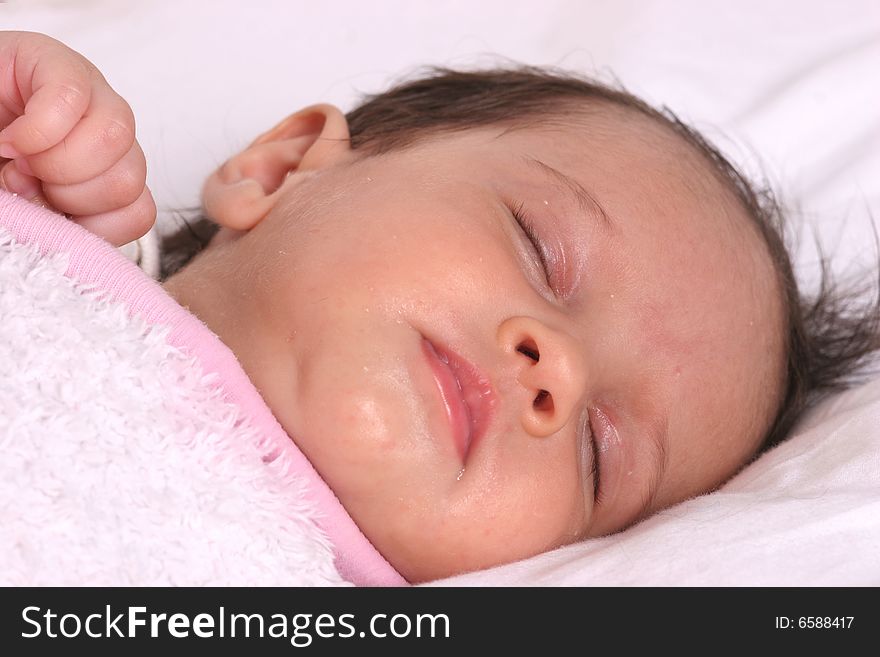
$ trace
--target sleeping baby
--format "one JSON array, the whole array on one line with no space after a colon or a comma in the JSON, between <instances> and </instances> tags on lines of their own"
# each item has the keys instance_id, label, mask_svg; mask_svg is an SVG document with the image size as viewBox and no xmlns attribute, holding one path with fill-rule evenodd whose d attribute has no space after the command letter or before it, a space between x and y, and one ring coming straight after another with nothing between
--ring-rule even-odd
<instances>
[{"instance_id":1,"label":"sleeping baby","mask_svg":"<svg viewBox=\"0 0 880 657\"><path fill-rule=\"evenodd\" d=\"M230 349L272 413L369 542L407 582L421 582L519 560L571 543L618 532L667 507L717 488L767 448L783 439L808 402L845 381L845 375L878 345L874 307L859 317L824 312L835 300L824 296L819 311L800 295L781 235L780 212L768 193L755 189L717 150L668 111L660 112L628 93L563 71L526 67L466 72L440 69L371 97L347 114L328 103L309 106L288 116L214 171L202 189L203 214L213 228L196 255L176 264L161 283L166 293L201 321ZM3 33L0 155L8 159L0 174L3 186L62 214L117 246L143 235L156 215L129 109L85 59L42 34ZM39 60L32 86L25 82L26 56L9 68L12 47Z\"/></svg>"}]
</instances>

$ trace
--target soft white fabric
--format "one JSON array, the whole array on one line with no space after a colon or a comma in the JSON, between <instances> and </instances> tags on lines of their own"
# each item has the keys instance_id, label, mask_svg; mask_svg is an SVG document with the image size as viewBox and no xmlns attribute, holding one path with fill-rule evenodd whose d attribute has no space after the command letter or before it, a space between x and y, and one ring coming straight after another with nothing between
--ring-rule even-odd
<instances>
[{"instance_id":1,"label":"soft white fabric","mask_svg":"<svg viewBox=\"0 0 880 657\"><path fill-rule=\"evenodd\" d=\"M257 433L235 406L224 401L195 358L188 358L166 342L167 330L128 316L126 307L65 277L66 255L41 257L34 246L18 244L0 227L0 509L0 585L343 585L334 565L331 546L314 522L317 510L304 500L302 482L285 471L282 459L265 464Z\"/></svg>"},{"instance_id":2,"label":"soft white fabric","mask_svg":"<svg viewBox=\"0 0 880 657\"><path fill-rule=\"evenodd\" d=\"M795 213L795 229L807 237L795 255L801 280L813 283L817 269L809 229L816 228L838 271L875 259L869 216L880 216L880 90L874 80L880 67L880 3L870 0L784 2L680 0L623 0L619 2L554 0L417 3L402 1L316 3L270 0L245 6L237 0L215 0L207 12L203 1L164 0L148 3L77 1L0 6L0 28L45 31L89 56L133 107L150 168L148 175L166 228L174 226L169 209L196 204L201 183L215 166L289 113L315 102L333 102L347 110L362 92L374 92L421 64L466 66L498 62L496 55L534 64L551 64L618 79L656 104L666 104L713 139L737 163L754 173L766 173ZM786 444L766 455L717 493L684 503L619 535L560 550L525 562L446 581L473 584L740 584L751 583L832 584L880 584L878 557L878 438L880 391L875 383L834 398Z\"/></svg>"}]
</instances>

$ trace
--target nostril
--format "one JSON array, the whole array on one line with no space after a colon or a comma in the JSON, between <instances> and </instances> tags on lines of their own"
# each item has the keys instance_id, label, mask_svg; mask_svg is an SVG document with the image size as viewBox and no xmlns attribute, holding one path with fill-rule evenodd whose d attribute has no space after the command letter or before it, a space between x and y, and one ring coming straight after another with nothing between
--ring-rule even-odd
<instances>
[{"instance_id":1,"label":"nostril","mask_svg":"<svg viewBox=\"0 0 880 657\"><path fill-rule=\"evenodd\" d=\"M534 341L530 340L525 340L517 347L517 351L525 355L536 362L540 361L540 354Z\"/></svg>"},{"instance_id":2,"label":"nostril","mask_svg":"<svg viewBox=\"0 0 880 657\"><path fill-rule=\"evenodd\" d=\"M554 408L553 399L549 392L545 390L540 390L533 403L533 406L536 410L548 412L552 412Z\"/></svg>"}]
</instances>

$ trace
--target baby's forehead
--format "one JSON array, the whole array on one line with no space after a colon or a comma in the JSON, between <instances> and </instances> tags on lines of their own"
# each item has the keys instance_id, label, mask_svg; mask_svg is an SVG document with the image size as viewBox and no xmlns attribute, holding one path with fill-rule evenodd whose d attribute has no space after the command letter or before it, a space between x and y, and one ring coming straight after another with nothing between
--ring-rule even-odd
<instances>
[{"instance_id":1,"label":"baby's forehead","mask_svg":"<svg viewBox=\"0 0 880 657\"><path fill-rule=\"evenodd\" d=\"M648 196L655 205L667 201L692 207L699 216L721 218L754 229L755 218L751 217L737 196L735 182L717 164L717 156L699 135L660 116L649 116L632 108L604 101L589 104L523 124L499 129L496 139L502 142L515 141L520 149L539 153L543 160L557 162L558 168L585 185L592 185L598 195L605 188L611 193Z\"/></svg>"},{"instance_id":2,"label":"baby's forehead","mask_svg":"<svg viewBox=\"0 0 880 657\"><path fill-rule=\"evenodd\" d=\"M698 191L702 196L713 195L731 198L729 181L719 176L715 155L702 137L682 124L658 113L650 114L622 104L603 100L561 105L552 112L534 116L517 117L508 122L478 128L492 137L490 143L497 140L499 149L513 141L569 161L575 167L588 167L600 157L602 162L617 161L641 175L668 178L667 185L677 182L688 190Z\"/></svg>"}]
</instances>

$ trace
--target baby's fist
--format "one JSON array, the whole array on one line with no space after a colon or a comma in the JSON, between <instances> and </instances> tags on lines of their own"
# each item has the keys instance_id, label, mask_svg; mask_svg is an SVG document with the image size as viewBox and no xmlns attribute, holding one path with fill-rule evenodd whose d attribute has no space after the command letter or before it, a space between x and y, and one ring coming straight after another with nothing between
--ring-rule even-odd
<instances>
[{"instance_id":1,"label":"baby's fist","mask_svg":"<svg viewBox=\"0 0 880 657\"><path fill-rule=\"evenodd\" d=\"M29 32L0 32L0 186L65 214L84 227L118 246L144 235L155 221L156 207L146 183L146 164L144 154L135 137L135 120L131 109L125 100L115 93L95 66L81 55L49 36Z\"/></svg>"}]
</instances>

